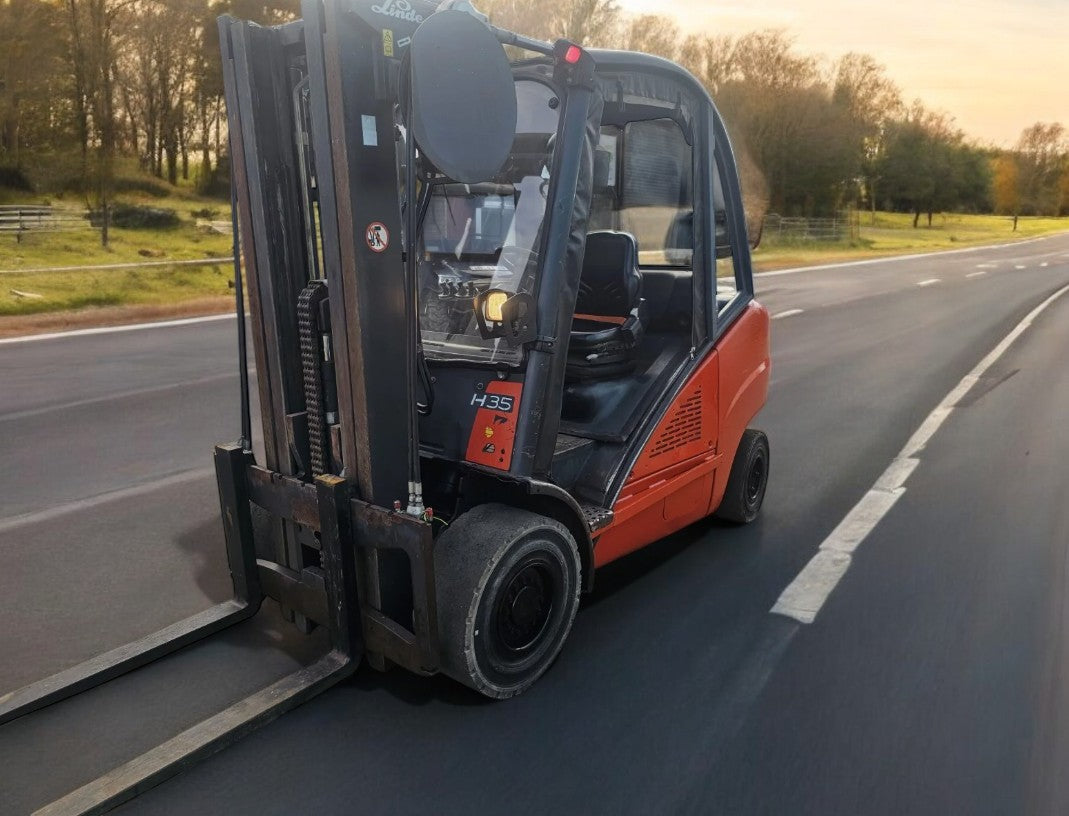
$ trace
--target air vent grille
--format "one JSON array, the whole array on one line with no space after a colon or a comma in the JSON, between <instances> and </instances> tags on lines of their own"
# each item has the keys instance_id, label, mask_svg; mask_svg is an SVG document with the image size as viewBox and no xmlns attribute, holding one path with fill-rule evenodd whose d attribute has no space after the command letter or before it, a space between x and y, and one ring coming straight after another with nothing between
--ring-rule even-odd
<instances>
[{"instance_id":1,"label":"air vent grille","mask_svg":"<svg viewBox=\"0 0 1069 816\"><path fill-rule=\"evenodd\" d=\"M702 434L702 389L699 385L691 395L681 402L674 415L653 441L649 454L651 458L676 450L690 443L700 441Z\"/></svg>"}]
</instances>

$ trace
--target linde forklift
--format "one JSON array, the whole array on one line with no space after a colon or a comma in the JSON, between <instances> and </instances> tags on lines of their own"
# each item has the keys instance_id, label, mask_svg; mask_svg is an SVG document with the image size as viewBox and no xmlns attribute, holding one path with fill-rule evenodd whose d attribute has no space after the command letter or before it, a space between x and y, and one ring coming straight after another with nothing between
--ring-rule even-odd
<instances>
[{"instance_id":1,"label":"linde forklift","mask_svg":"<svg viewBox=\"0 0 1069 816\"><path fill-rule=\"evenodd\" d=\"M187 620L0 698L0 724L94 686L254 615L265 597L277 601L296 627L326 627L333 648L323 658L50 806L57 813L104 812L350 675L363 660L380 671L394 665L427 676L440 671L490 698L509 698L529 688L557 657L598 568L710 515L743 524L758 516L768 479L769 447L765 435L748 427L766 400L770 368L768 312L756 302L738 175L723 122L703 87L681 67L655 56L540 42L495 27L464 1L431 5L420 0L303 0L301 20L276 27L219 19L236 205L244 259L235 276L240 319L246 286L264 447L254 456L244 320L238 319L242 392L241 439L216 448L214 457L234 598Z\"/></svg>"}]
</instances>

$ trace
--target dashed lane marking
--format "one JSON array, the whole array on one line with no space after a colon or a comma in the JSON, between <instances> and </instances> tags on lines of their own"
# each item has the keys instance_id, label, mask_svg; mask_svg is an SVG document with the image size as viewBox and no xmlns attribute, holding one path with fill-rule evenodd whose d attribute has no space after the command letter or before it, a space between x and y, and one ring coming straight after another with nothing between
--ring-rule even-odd
<instances>
[{"instance_id":1,"label":"dashed lane marking","mask_svg":"<svg viewBox=\"0 0 1069 816\"><path fill-rule=\"evenodd\" d=\"M986 270L977 271L970 273L966 274L965 278L972 278L984 275L986 274Z\"/></svg>"},{"instance_id":2,"label":"dashed lane marking","mask_svg":"<svg viewBox=\"0 0 1069 816\"><path fill-rule=\"evenodd\" d=\"M1014 268L1017 270L1022 270L1026 268L1026 266L1022 264L1016 264Z\"/></svg>"},{"instance_id":3,"label":"dashed lane marking","mask_svg":"<svg viewBox=\"0 0 1069 816\"><path fill-rule=\"evenodd\" d=\"M941 282L941 279L926 279L928 280L921 281L916 284L919 286L924 287L936 284Z\"/></svg>"},{"instance_id":4,"label":"dashed lane marking","mask_svg":"<svg viewBox=\"0 0 1069 816\"><path fill-rule=\"evenodd\" d=\"M821 544L816 554L783 592L770 611L804 623L812 623L831 593L848 570L855 551L906 491L905 483L919 463L919 455L958 403L1040 314L1069 289L1068 284L1052 294L1025 316L943 399L920 425L872 487Z\"/></svg>"}]
</instances>

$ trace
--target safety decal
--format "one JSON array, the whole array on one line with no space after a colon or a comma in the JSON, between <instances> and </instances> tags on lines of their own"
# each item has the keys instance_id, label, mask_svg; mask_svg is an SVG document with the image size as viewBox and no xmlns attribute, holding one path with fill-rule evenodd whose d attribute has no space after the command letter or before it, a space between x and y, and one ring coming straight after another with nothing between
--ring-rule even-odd
<instances>
[{"instance_id":1,"label":"safety decal","mask_svg":"<svg viewBox=\"0 0 1069 816\"><path fill-rule=\"evenodd\" d=\"M366 241L369 248L374 252L380 253L384 251L388 248L390 238L389 231L383 223L379 222L373 222L367 226L366 235Z\"/></svg>"},{"instance_id":2,"label":"safety decal","mask_svg":"<svg viewBox=\"0 0 1069 816\"><path fill-rule=\"evenodd\" d=\"M469 438L465 459L472 463L506 471L510 468L512 456L518 410L523 386L520 382L493 381L485 386L476 389L472 396L470 404L477 407Z\"/></svg>"}]
</instances>

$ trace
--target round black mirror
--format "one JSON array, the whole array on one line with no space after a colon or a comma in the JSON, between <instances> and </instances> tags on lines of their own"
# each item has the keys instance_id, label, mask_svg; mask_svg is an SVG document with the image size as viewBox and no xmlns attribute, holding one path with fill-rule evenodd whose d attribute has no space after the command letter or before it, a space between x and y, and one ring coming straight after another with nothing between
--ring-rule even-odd
<instances>
[{"instance_id":1,"label":"round black mirror","mask_svg":"<svg viewBox=\"0 0 1069 816\"><path fill-rule=\"evenodd\" d=\"M508 156L515 136L517 108L515 87L511 70L502 46L484 23L463 11L445 10L431 15L415 30L409 50L412 113L410 123L415 142L429 161L446 176L458 182L471 183L489 180L498 173Z\"/></svg>"}]
</instances>

